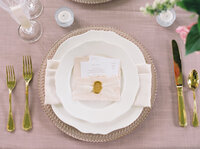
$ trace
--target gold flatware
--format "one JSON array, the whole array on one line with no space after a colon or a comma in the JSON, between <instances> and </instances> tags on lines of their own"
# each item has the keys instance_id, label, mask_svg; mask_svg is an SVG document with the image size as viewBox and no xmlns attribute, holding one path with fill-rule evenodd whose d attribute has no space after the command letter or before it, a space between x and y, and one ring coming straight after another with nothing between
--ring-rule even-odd
<instances>
[{"instance_id":1,"label":"gold flatware","mask_svg":"<svg viewBox=\"0 0 200 149\"><path fill-rule=\"evenodd\" d=\"M29 106L28 90L30 81L31 81L33 76L32 65L32 61L30 56L24 56L23 59L23 75L25 82L26 89L25 93L26 95L26 103L24 116L23 125L23 129L27 131L31 129L32 129L32 125L30 113Z\"/></svg>"},{"instance_id":2,"label":"gold flatware","mask_svg":"<svg viewBox=\"0 0 200 149\"><path fill-rule=\"evenodd\" d=\"M12 92L16 85L16 81L15 76L14 67L12 66L6 66L7 85L9 92L9 115L7 125L7 129L10 133L11 132L15 130L15 126L13 118L12 109L12 103L11 98Z\"/></svg>"},{"instance_id":3,"label":"gold flatware","mask_svg":"<svg viewBox=\"0 0 200 149\"><path fill-rule=\"evenodd\" d=\"M178 106L179 120L179 124L182 128L183 127L187 126L187 119L186 115L184 99L183 92L183 81L182 68L181 61L180 57L179 50L177 43L175 40L172 40L173 57L174 63L174 69L176 85L177 89L178 99Z\"/></svg>"},{"instance_id":4,"label":"gold flatware","mask_svg":"<svg viewBox=\"0 0 200 149\"><path fill-rule=\"evenodd\" d=\"M198 127L199 125L199 123L197 113L197 106L195 92L196 89L199 85L199 79L198 72L196 70L192 70L189 75L188 78L188 82L187 80L189 88L193 91L194 104L193 113L193 119L192 123L194 127Z\"/></svg>"}]
</instances>

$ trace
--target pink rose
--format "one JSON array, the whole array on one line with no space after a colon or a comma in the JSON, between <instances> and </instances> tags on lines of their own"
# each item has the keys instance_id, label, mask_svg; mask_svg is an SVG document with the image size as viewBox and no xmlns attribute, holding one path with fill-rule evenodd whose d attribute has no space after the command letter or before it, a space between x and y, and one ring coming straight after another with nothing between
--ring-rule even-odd
<instances>
[{"instance_id":1,"label":"pink rose","mask_svg":"<svg viewBox=\"0 0 200 149\"><path fill-rule=\"evenodd\" d=\"M188 26L179 26L176 30L177 33L179 33L181 38L184 42L184 45L186 43L186 39L189 32L193 25L197 23L193 23Z\"/></svg>"},{"instance_id":2,"label":"pink rose","mask_svg":"<svg viewBox=\"0 0 200 149\"><path fill-rule=\"evenodd\" d=\"M191 27L197 23L193 23L187 26L179 26L176 30L177 33L179 33L181 38L184 42L185 45L187 37L187 36L190 31L191 28L193 28ZM200 52L196 52L194 53L200 54Z\"/></svg>"}]
</instances>

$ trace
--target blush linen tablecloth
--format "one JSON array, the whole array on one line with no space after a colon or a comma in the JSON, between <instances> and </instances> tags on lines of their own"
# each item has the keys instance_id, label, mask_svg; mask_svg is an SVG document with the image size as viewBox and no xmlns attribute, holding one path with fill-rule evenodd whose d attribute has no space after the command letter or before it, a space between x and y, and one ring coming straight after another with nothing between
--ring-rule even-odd
<instances>
[{"instance_id":1,"label":"blush linen tablecloth","mask_svg":"<svg viewBox=\"0 0 200 149\"><path fill-rule=\"evenodd\" d=\"M176 39L180 46L180 51L182 55L183 72L185 79L185 87L186 85L186 78L191 69L195 68L200 72L200 55L194 54L185 57L183 43L179 37L175 32L176 27L180 25L189 24L197 19L189 19L190 14L180 9L176 8L177 16L176 22L169 28L163 28L156 24L155 18L145 17L139 10L140 6L146 5L147 0L114 0L106 4L96 5L87 5L74 3L69 0L41 0L44 6L44 11L38 20L40 21L44 29L44 33L42 37L37 43L29 44L22 41L17 34L17 25L7 13L0 9L0 87L1 96L0 101L0 148L30 149L59 148L80 149L99 149L106 148L110 149L125 148L182 148L196 148L200 147L200 143L199 139L200 133L200 128L193 128L191 125L193 104L192 93L186 86L184 89L186 108L188 119L188 127L182 128L178 126L177 103L177 95L174 80L171 46L171 40ZM92 25L102 26L109 26L117 28L132 35L142 43L147 49L151 55L157 68L158 78L158 91L157 98L150 114L146 120L130 134L117 140L106 143L88 143L76 140L64 134L56 128L42 110L37 89L37 76L42 60L46 55L54 42L72 30ZM33 67L35 75L30 86L30 106L33 124L33 129L29 132L22 131L22 123L25 104L25 96L24 92L25 88L22 73L22 55L32 55ZM8 90L6 84L5 66L10 64L14 65L17 79L17 85L13 93L13 110L16 127L16 131L12 133L6 132L6 126L8 114ZM75 14L75 23L70 27L66 29L60 28L56 23L54 19L54 14L57 9L63 6L67 6L73 10ZM197 103L200 110L200 92L198 89L197 94Z\"/></svg>"}]
</instances>

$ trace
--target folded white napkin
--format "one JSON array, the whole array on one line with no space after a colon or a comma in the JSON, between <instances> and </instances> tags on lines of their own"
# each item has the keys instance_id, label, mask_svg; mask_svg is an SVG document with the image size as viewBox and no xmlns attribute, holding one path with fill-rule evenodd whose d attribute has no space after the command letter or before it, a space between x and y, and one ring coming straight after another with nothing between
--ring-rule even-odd
<instances>
[{"instance_id":1,"label":"folded white napkin","mask_svg":"<svg viewBox=\"0 0 200 149\"><path fill-rule=\"evenodd\" d=\"M134 104L134 106L147 107L151 107L151 81L152 77L151 72L151 65L149 64L141 64L137 65L140 83L139 91L138 91ZM55 60L47 60L47 66L45 76L45 104L56 105L54 104L59 104L61 103L56 93L55 80L55 74L57 69L59 65L59 61Z\"/></svg>"},{"instance_id":2,"label":"folded white napkin","mask_svg":"<svg viewBox=\"0 0 200 149\"><path fill-rule=\"evenodd\" d=\"M135 106L147 107L151 107L151 85L152 77L151 68L151 64L139 64L137 65L136 65L138 69L139 79L140 86L137 94L136 99L134 103Z\"/></svg>"}]
</instances>

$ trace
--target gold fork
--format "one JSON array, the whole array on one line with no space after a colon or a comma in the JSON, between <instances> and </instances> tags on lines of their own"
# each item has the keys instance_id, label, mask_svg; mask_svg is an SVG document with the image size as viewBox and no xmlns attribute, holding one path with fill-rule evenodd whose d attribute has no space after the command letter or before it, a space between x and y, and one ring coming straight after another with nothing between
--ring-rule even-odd
<instances>
[{"instance_id":1,"label":"gold fork","mask_svg":"<svg viewBox=\"0 0 200 149\"><path fill-rule=\"evenodd\" d=\"M32 124L31 119L29 108L28 93L29 84L32 79L33 75L32 68L32 61L30 56L23 56L23 76L25 81L26 89L25 93L26 95L26 104L24 116L23 125L23 129L27 131L31 129L32 128Z\"/></svg>"},{"instance_id":2,"label":"gold fork","mask_svg":"<svg viewBox=\"0 0 200 149\"><path fill-rule=\"evenodd\" d=\"M16 81L15 77L14 68L13 66L6 66L6 71L7 81L7 85L9 92L9 114L7 126L7 130L10 132L14 131L15 130L15 126L13 118L12 109L11 97L12 91L15 87L16 85Z\"/></svg>"}]
</instances>

